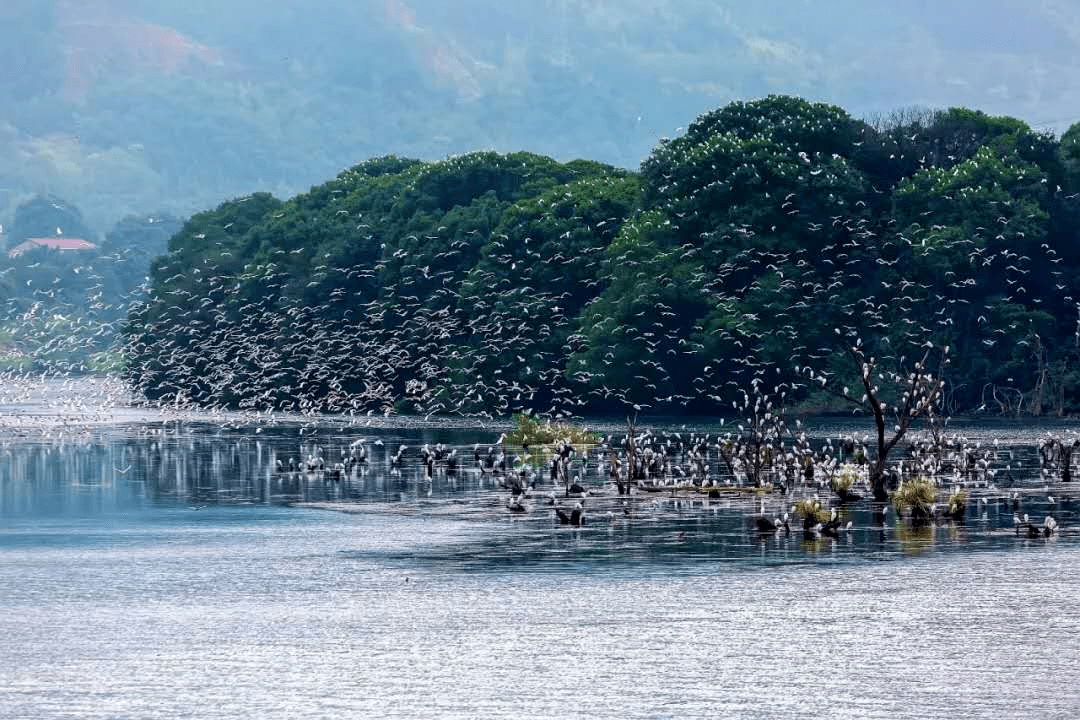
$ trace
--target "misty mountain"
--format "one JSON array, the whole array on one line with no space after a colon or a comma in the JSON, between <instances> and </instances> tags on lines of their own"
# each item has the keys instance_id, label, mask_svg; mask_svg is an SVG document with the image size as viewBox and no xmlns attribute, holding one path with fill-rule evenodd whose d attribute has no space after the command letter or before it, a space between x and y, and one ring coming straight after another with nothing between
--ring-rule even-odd
<instances>
[{"instance_id":1,"label":"misty mountain","mask_svg":"<svg viewBox=\"0 0 1080 720\"><path fill-rule=\"evenodd\" d=\"M675 135L697 115L731 100L779 92L835 102L867 117L899 107L960 105L1022 117L1033 125L1062 131L1077 118L1080 19L1064 0L958 0L946 4L909 0L901 5L880 0L764 0L756 3L698 0L556 0L511 4L480 0L447 3L435 0L233 0L227 4L205 0L7 0L0 9L0 176L0 223L32 195L49 194L75 204L100 234L121 217L163 211L186 215L230 197L261 190L288 197L361 160L390 153L428 159L479 149L528 150L563 159L583 157L634 168L663 135Z\"/></svg>"}]
</instances>

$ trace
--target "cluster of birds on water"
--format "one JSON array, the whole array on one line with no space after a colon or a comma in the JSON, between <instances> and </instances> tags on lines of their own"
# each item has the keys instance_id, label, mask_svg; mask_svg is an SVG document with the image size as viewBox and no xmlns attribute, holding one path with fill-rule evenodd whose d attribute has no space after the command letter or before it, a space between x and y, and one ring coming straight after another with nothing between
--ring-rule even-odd
<instances>
[{"instance_id":1,"label":"cluster of birds on water","mask_svg":"<svg viewBox=\"0 0 1080 720\"><path fill-rule=\"evenodd\" d=\"M731 446L733 434L662 431L631 431L621 437L611 435L590 446L563 442L536 447L507 448L505 432L494 444L454 448L441 443L387 448L380 439L372 443L382 451L376 459L364 438L340 449L340 459L328 461L321 447L313 446L307 457L275 460L277 473L308 473L338 481L373 467L399 473L406 463L421 470L417 482L428 487L436 477L474 476L504 494L499 505L511 516L549 515L555 525L585 527L590 516L602 523L632 520L670 503L681 511L739 508L746 514L747 530L760 535L791 534L793 526L807 538L838 538L855 530L847 510L863 501L868 492L865 436L853 435L816 441L816 446L796 462L797 474L782 459L752 483L744 471L731 474L725 468L724 449ZM1040 524L1021 511L1023 503L1065 510L1074 502L1065 483L1057 484L1066 491L1060 502L1048 490L1062 469L1036 448L1018 458L1016 448L954 435L913 438L895 465L894 487L900 488L929 471L939 493L964 491L963 499L932 503L924 520L928 524L967 522L967 492L978 510L1011 510L1016 536L1047 538L1059 532L1058 521L1048 513ZM893 509L887 504L870 503L876 523L882 526ZM1016 476L1028 477L1038 465L1043 488L1025 487ZM805 445L795 444L787 449L792 457Z\"/></svg>"},{"instance_id":2,"label":"cluster of birds on water","mask_svg":"<svg viewBox=\"0 0 1080 720\"><path fill-rule=\"evenodd\" d=\"M594 444L557 443L511 447L504 432L495 442L465 446L436 442L390 446L381 439L363 438L325 445L313 438L292 456L275 452L268 464L237 465L240 444L260 442L248 423L247 437L230 449L208 437L201 446L214 463L198 468L178 457L168 462L152 454L117 458L117 477L154 472L168 478L185 466L196 482L213 482L225 473L303 478L343 486L364 475L414 477L418 490L456 477L491 488L495 495L480 495L481 504L511 517L548 518L554 526L572 528L637 522L677 510L680 516L721 511L741 511L748 534L764 538L795 533L807 538L840 538L855 531L851 508L871 509L876 524L883 526L890 515L899 523L903 517L888 505L866 502L868 435L806 438L803 427L785 440L763 444L772 460L757 476L747 472L751 459L731 452L752 429L723 426L712 431L641 430L632 424L625 434L611 433ZM1023 539L1048 539L1062 532L1059 522L1076 512L1070 484L1061 480L1074 459L1070 450L1080 447L1080 434L1050 433L1035 444L1019 445L952 434L920 432L905 443L892 466L894 488L926 476L934 483L938 499L929 510L926 524L963 523L991 514L997 527L1012 522L1011 532ZM58 446L101 442L72 430L45 438ZM122 384L91 384L80 391L83 401L97 393L114 394ZM941 498L957 489L971 495L957 507ZM10 401L36 397L28 384L13 392ZM279 448L280 427L262 441ZM198 496L194 507L205 507L212 497ZM150 434L146 439L164 447L164 437ZM4 448L14 448L8 427ZM76 381L59 387L75 393ZM818 512L802 512L809 502ZM74 413L72 404L58 409Z\"/></svg>"}]
</instances>

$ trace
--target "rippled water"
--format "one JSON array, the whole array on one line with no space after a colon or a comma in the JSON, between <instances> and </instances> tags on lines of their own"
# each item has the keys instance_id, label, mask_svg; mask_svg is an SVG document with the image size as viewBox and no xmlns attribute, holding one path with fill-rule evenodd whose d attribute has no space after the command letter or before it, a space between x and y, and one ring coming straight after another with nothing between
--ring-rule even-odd
<instances>
[{"instance_id":1,"label":"rippled water","mask_svg":"<svg viewBox=\"0 0 1080 720\"><path fill-rule=\"evenodd\" d=\"M1020 487L1022 509L1037 519L1052 510L1064 531L1049 540L1016 538L1005 492L971 505L966 523L914 531L890 518L878 526L868 505L849 511L855 529L838 540L805 541L800 534L760 537L745 527L746 502L730 498L709 505L661 495L635 499L624 514L616 499L591 499L590 523L580 530L560 527L542 503L523 517L506 512L503 492L478 473L438 474L428 484L415 460L393 473L385 460L399 443L446 442L462 448L495 439L492 429L381 424L376 427L202 423L187 419L9 433L3 439L0 494L0 718L603 717L1073 718L1080 716L1074 664L1080 653L1078 508L1067 487L1052 487L1054 506L1034 477ZM329 458L364 437L374 458L369 469L336 481L321 473L278 473L275 460L302 456L317 444Z\"/></svg>"}]
</instances>

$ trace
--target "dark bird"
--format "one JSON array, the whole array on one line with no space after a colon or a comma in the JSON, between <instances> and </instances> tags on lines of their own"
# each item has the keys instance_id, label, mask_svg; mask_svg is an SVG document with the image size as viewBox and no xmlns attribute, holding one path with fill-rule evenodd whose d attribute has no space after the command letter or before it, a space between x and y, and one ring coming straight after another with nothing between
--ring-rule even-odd
<instances>
[{"instance_id":1,"label":"dark bird","mask_svg":"<svg viewBox=\"0 0 1080 720\"><path fill-rule=\"evenodd\" d=\"M1021 520L1014 515L1014 522L1016 522L1016 534L1019 536L1022 530L1027 537L1033 539L1041 537L1049 537L1055 533L1058 526L1056 520L1051 516L1046 516L1042 525L1036 525L1030 521L1026 513Z\"/></svg>"},{"instance_id":2,"label":"dark bird","mask_svg":"<svg viewBox=\"0 0 1080 720\"><path fill-rule=\"evenodd\" d=\"M839 538L839 532L842 526L842 522L835 508L831 519L822 525L820 529L821 534L828 537ZM850 520L844 528L846 530L850 530L853 524Z\"/></svg>"},{"instance_id":3,"label":"dark bird","mask_svg":"<svg viewBox=\"0 0 1080 720\"><path fill-rule=\"evenodd\" d=\"M777 532L781 528L789 529L786 519L775 518L771 519L763 515L756 515L752 517L752 522L756 530L760 533L764 533L769 534Z\"/></svg>"}]
</instances>

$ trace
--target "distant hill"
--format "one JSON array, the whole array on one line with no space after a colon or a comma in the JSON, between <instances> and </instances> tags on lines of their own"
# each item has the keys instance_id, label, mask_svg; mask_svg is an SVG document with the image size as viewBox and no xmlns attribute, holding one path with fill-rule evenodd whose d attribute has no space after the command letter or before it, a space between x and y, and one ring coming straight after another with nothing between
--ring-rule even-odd
<instances>
[{"instance_id":1,"label":"distant hill","mask_svg":"<svg viewBox=\"0 0 1080 720\"><path fill-rule=\"evenodd\" d=\"M585 157L634 168L662 135L674 135L703 111L736 99L781 92L839 103L864 116L908 105L960 105L1022 117L1035 126L1063 130L1080 115L1080 18L1066 0L956 0L952 2L863 0L763 0L752 4L733 0L548 0L532 3L424 0L229 0L7 0L0 9L0 97L0 222L9 221L16 206L36 194L53 194L74 203L100 233L124 216L164 210L181 215L257 189L288 197L355 162L388 153L431 159L478 149L526 149L562 159Z\"/></svg>"}]
</instances>

